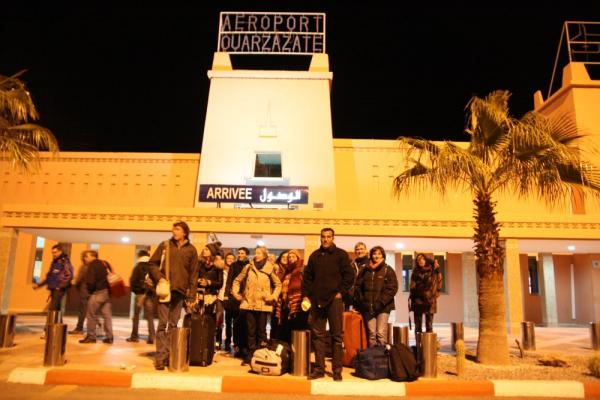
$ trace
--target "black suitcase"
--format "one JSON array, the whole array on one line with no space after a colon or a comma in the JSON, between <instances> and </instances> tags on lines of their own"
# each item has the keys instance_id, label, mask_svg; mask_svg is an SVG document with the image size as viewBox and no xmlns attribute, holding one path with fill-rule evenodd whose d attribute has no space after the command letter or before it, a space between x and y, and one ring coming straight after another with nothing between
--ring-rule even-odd
<instances>
[{"instance_id":1,"label":"black suitcase","mask_svg":"<svg viewBox=\"0 0 600 400\"><path fill-rule=\"evenodd\" d=\"M214 314L205 314L193 313L185 315L184 322L184 327L190 327L190 340L189 345L190 365L197 366L207 366L212 364L215 348L215 332L216 326Z\"/></svg>"}]
</instances>

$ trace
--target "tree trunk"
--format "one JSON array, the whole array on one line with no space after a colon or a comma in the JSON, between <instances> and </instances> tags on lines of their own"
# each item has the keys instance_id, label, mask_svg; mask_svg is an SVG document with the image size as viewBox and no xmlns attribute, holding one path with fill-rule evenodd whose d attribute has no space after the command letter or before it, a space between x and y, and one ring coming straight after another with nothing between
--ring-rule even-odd
<instances>
[{"instance_id":1,"label":"tree trunk","mask_svg":"<svg viewBox=\"0 0 600 400\"><path fill-rule=\"evenodd\" d=\"M486 364L509 364L509 357L505 316L505 300L503 272L504 251L499 241L499 225L495 219L495 202L492 202L490 193L478 192L474 201L476 222L474 239L478 281L478 303L480 319L479 324L479 336L477 350L477 361Z\"/></svg>"}]
</instances>

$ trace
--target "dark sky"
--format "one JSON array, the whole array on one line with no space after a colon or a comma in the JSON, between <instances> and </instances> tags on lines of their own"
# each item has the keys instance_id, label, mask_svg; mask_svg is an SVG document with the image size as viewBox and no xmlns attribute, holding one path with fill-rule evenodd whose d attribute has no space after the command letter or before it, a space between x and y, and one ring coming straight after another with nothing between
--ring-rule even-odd
<instances>
[{"instance_id":1,"label":"dark sky","mask_svg":"<svg viewBox=\"0 0 600 400\"><path fill-rule=\"evenodd\" d=\"M494 8L463 7L460 2L448 2L447 8L437 8L429 2L393 2L395 10L380 2L361 2L362 6L352 6L345 2L246 2L191 1L179 6L176 1L162 2L161 6L123 6L108 8L62 6L52 2L40 7L23 0L11 6L4 5L0 17L0 74L10 74L28 68L25 78L41 114L40 123L50 128L58 138L62 150L113 151L200 152L209 84L206 74L216 47L219 10L314 11L327 12L327 47L333 72L332 103L334 136L341 138L367 138L390 139L402 135L464 140L464 106L472 95L483 95L494 89L508 89L514 93L511 105L514 114L519 115L532 108L532 94L539 88L546 94L563 22L569 19L600 21L600 1L566 1L555 7L546 1L541 7L520 5L516 7ZM238 67L278 66L287 67L308 65L306 59L290 57L246 58L235 61Z\"/></svg>"}]
</instances>

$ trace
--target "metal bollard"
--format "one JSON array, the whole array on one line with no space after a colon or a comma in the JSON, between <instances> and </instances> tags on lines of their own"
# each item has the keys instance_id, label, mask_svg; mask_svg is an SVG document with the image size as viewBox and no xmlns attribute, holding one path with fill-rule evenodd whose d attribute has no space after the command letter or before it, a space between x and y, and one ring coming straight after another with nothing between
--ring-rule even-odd
<instances>
[{"instance_id":1,"label":"metal bollard","mask_svg":"<svg viewBox=\"0 0 600 400\"><path fill-rule=\"evenodd\" d=\"M309 376L310 372L310 354L311 338L310 331L306 330L294 330L292 333L291 347L292 351L292 362L291 375L296 376Z\"/></svg>"},{"instance_id":2,"label":"metal bollard","mask_svg":"<svg viewBox=\"0 0 600 400\"><path fill-rule=\"evenodd\" d=\"M47 314L47 316L46 325L55 324L59 324L63 322L62 318L62 314L61 311L53 310L49 310Z\"/></svg>"},{"instance_id":3,"label":"metal bollard","mask_svg":"<svg viewBox=\"0 0 600 400\"><path fill-rule=\"evenodd\" d=\"M190 328L180 327L170 329L169 333L170 337L169 360L168 370L172 372L184 372L189 370L189 346Z\"/></svg>"},{"instance_id":4,"label":"metal bollard","mask_svg":"<svg viewBox=\"0 0 600 400\"><path fill-rule=\"evenodd\" d=\"M0 317L0 348L7 347L12 347L14 344L14 340L16 324L16 314L2 314Z\"/></svg>"},{"instance_id":5,"label":"metal bollard","mask_svg":"<svg viewBox=\"0 0 600 400\"><path fill-rule=\"evenodd\" d=\"M593 350L600 350L600 322L590 322L590 331L591 345Z\"/></svg>"},{"instance_id":6,"label":"metal bollard","mask_svg":"<svg viewBox=\"0 0 600 400\"><path fill-rule=\"evenodd\" d=\"M459 340L464 340L464 327L463 322L452 322L451 325L451 344L452 350L456 351L455 344L458 339Z\"/></svg>"},{"instance_id":7,"label":"metal bollard","mask_svg":"<svg viewBox=\"0 0 600 400\"><path fill-rule=\"evenodd\" d=\"M64 357L66 348L67 328L67 324L56 323L58 324L51 324L46 326L46 339L44 357L44 366L61 366L65 364L65 360Z\"/></svg>"},{"instance_id":8,"label":"metal bollard","mask_svg":"<svg viewBox=\"0 0 600 400\"><path fill-rule=\"evenodd\" d=\"M536 351L535 336L535 326L534 322L528 321L521 322L522 338L522 346L523 350L529 350Z\"/></svg>"},{"instance_id":9,"label":"metal bollard","mask_svg":"<svg viewBox=\"0 0 600 400\"><path fill-rule=\"evenodd\" d=\"M407 326L394 326L393 329L393 339L392 343L394 344L401 343L408 347L409 345L409 331Z\"/></svg>"},{"instance_id":10,"label":"metal bollard","mask_svg":"<svg viewBox=\"0 0 600 400\"><path fill-rule=\"evenodd\" d=\"M426 332L421 334L421 340L422 368L422 376L426 378L437 378L437 353L438 347L437 338L437 334L433 332Z\"/></svg>"}]
</instances>

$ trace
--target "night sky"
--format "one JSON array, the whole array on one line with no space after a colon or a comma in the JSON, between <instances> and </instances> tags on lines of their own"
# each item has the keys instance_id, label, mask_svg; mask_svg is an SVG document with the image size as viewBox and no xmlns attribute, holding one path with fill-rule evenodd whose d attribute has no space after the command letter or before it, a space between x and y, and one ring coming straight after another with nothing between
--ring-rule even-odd
<instances>
[{"instance_id":1,"label":"night sky","mask_svg":"<svg viewBox=\"0 0 600 400\"><path fill-rule=\"evenodd\" d=\"M334 77L332 91L333 132L335 137L390 139L403 135L439 139L468 140L464 132L464 106L472 95L483 95L494 89L507 89L514 92L510 108L518 116L532 108L532 95L535 90L547 91L563 22L567 20L600 21L600 1L564 2L557 8L546 2L542 7L471 8L449 1L447 8L435 8L428 2L417 2L429 6L420 10L413 3L393 2L396 12L380 2L362 2L363 6L352 6L344 2L246 2L193 1L181 6L172 0L161 6L69 7L49 2L43 7L23 1L11 6L4 4L0 16L0 74L9 75L23 69L29 70L24 77L41 114L40 122L54 132L63 151L113 151L200 152L209 85L207 74L216 47L219 11L299 11L327 13L327 48ZM237 56L233 67L244 68L308 68L308 57Z\"/></svg>"}]
</instances>

